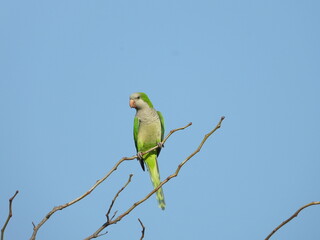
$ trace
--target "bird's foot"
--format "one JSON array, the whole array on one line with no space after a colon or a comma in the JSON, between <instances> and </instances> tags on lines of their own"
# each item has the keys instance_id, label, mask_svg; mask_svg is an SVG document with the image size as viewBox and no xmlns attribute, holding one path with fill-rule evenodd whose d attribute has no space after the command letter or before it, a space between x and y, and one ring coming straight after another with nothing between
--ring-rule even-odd
<instances>
[{"instance_id":1,"label":"bird's foot","mask_svg":"<svg viewBox=\"0 0 320 240\"><path fill-rule=\"evenodd\" d=\"M138 152L137 155L138 160L142 160L143 158L142 152Z\"/></svg>"},{"instance_id":2,"label":"bird's foot","mask_svg":"<svg viewBox=\"0 0 320 240\"><path fill-rule=\"evenodd\" d=\"M160 149L163 148L164 148L164 144L162 142L158 142L160 143L157 143L157 145Z\"/></svg>"}]
</instances>

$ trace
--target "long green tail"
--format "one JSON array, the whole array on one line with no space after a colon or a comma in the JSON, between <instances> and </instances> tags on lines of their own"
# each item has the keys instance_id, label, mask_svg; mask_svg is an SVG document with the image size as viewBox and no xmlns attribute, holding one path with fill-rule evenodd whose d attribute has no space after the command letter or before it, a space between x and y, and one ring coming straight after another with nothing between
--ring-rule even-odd
<instances>
[{"instance_id":1,"label":"long green tail","mask_svg":"<svg viewBox=\"0 0 320 240\"><path fill-rule=\"evenodd\" d=\"M144 155L146 156L144 160L148 169L150 177L151 180L154 188L156 188L160 183L160 177L159 170L157 162L157 155L153 153L149 152L151 153L149 154ZM158 206L163 210L164 210L166 205L162 188L160 188L156 193L156 197L158 201Z\"/></svg>"}]
</instances>

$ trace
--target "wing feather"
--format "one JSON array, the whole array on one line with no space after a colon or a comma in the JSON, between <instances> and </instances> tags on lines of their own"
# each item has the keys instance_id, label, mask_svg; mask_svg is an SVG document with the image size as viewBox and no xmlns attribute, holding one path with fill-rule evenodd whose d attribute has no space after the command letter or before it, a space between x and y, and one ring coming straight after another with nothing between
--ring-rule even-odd
<instances>
[{"instance_id":1,"label":"wing feather","mask_svg":"<svg viewBox=\"0 0 320 240\"><path fill-rule=\"evenodd\" d=\"M163 141L164 137L165 127L164 118L161 112L159 111L157 111L158 116L159 116L161 127L161 141ZM161 150L161 148L158 148L157 151L157 155L159 155Z\"/></svg>"},{"instance_id":2,"label":"wing feather","mask_svg":"<svg viewBox=\"0 0 320 240\"><path fill-rule=\"evenodd\" d=\"M133 130L134 140L137 153L138 151L139 153L138 144L138 135L140 123L140 121L138 117L135 117L134 120L134 125ZM140 164L143 170L144 172L145 170L145 168L143 159L139 159Z\"/></svg>"}]
</instances>

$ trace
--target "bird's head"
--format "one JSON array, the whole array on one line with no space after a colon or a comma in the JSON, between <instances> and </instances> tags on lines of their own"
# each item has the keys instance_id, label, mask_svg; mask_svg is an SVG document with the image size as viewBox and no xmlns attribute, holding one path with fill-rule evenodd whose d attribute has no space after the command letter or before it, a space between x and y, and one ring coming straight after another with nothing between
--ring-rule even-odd
<instances>
[{"instance_id":1,"label":"bird's head","mask_svg":"<svg viewBox=\"0 0 320 240\"><path fill-rule=\"evenodd\" d=\"M153 108L153 106L150 100L146 94L141 92L137 92L130 95L129 106L138 110L140 109L147 108Z\"/></svg>"}]
</instances>

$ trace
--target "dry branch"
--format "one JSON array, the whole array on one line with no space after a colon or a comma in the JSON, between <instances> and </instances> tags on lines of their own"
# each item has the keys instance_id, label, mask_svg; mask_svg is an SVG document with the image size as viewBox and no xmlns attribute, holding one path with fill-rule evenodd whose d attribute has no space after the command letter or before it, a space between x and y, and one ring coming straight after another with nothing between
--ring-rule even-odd
<instances>
[{"instance_id":1,"label":"dry branch","mask_svg":"<svg viewBox=\"0 0 320 240\"><path fill-rule=\"evenodd\" d=\"M131 181L131 179L133 175L134 174L130 174L129 177L128 181L126 183L117 193L113 199L109 207L108 211L106 215L107 219L107 223L108 221L109 223L110 219L109 215L114 204L114 203L119 195L128 185ZM113 219L116 213L114 213L115 214L111 217L111 221Z\"/></svg>"},{"instance_id":2,"label":"dry branch","mask_svg":"<svg viewBox=\"0 0 320 240\"><path fill-rule=\"evenodd\" d=\"M142 240L144 238L145 228L145 227L140 219L138 217L138 220L142 228L141 235L141 236L140 240Z\"/></svg>"},{"instance_id":3,"label":"dry branch","mask_svg":"<svg viewBox=\"0 0 320 240\"><path fill-rule=\"evenodd\" d=\"M193 152L184 160L179 164L176 170L173 174L169 176L163 181L159 184L157 188L154 189L142 199L140 201L136 202L128 209L116 218L116 219L105 222L104 224L91 235L89 237L85 238L85 240L89 240L93 238L96 238L100 233L100 232L110 225L115 224L120 221L134 209L139 205L144 202L151 197L154 193L171 179L178 176L180 170L185 164L187 162L200 151L202 147L206 141L215 131L221 127L221 124L225 117L223 116L218 123L214 129L205 135L203 139L196 150ZM168 136L169 136L173 133L173 129L169 134ZM157 146L152 149L155 149L159 146Z\"/></svg>"},{"instance_id":4,"label":"dry branch","mask_svg":"<svg viewBox=\"0 0 320 240\"><path fill-rule=\"evenodd\" d=\"M8 216L5 223L4 224L1 230L1 240L5 239L4 238L4 233L7 226L12 216L12 204L13 200L19 192L18 189L13 196L9 199L9 211Z\"/></svg>"},{"instance_id":5,"label":"dry branch","mask_svg":"<svg viewBox=\"0 0 320 240\"><path fill-rule=\"evenodd\" d=\"M286 224L292 220L293 218L297 217L300 212L304 209L311 206L315 205L319 205L320 203L320 201L314 201L316 202L312 202L301 207L290 217L286 220L284 221L271 232L265 239L265 240L269 240L271 236Z\"/></svg>"},{"instance_id":6,"label":"dry branch","mask_svg":"<svg viewBox=\"0 0 320 240\"><path fill-rule=\"evenodd\" d=\"M121 158L107 174L96 182L88 191L79 197L69 202L59 206L54 207L50 212L46 214L44 218L36 225L33 222L33 232L31 237L30 240L35 240L36 238L37 233L44 223L56 212L72 205L76 203L87 196L88 195L98 186L108 178L113 172L117 170L118 167L122 162L135 159L139 157L136 154L135 156L129 157L125 157ZM183 130L193 124L191 123L190 123L186 125L186 126L172 130L170 132L161 143L163 145L172 134L177 131L182 130ZM142 153L142 155L147 154L147 153L152 151L157 148L159 147L157 146L156 146Z\"/></svg>"}]
</instances>

